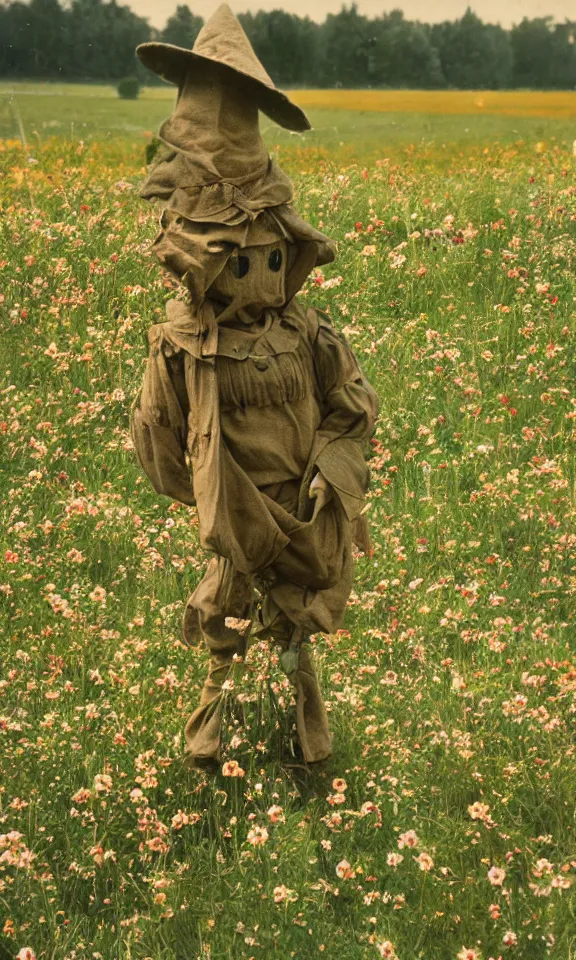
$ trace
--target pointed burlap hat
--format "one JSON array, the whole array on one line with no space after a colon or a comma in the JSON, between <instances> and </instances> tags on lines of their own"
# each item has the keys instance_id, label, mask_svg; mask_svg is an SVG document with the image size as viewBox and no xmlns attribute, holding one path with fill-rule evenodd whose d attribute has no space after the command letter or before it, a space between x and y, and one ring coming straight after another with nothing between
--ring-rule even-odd
<instances>
[{"instance_id":1,"label":"pointed burlap hat","mask_svg":"<svg viewBox=\"0 0 576 960\"><path fill-rule=\"evenodd\" d=\"M172 114L162 125L159 132L161 147L138 193L146 199L160 201L164 210L163 229L153 247L162 264L176 276L194 278L195 298L200 299L207 283L235 247L266 244L278 236L300 246L314 244L317 253L316 266L333 261L336 244L298 216L290 205L294 192L290 180L270 157L259 130L259 109L289 129L306 129L310 126L303 112L278 91L258 60L243 29L228 6L224 3L203 27L192 50L161 43L146 43L137 48L138 57L151 69L178 85L178 98Z\"/></svg>"},{"instance_id":2,"label":"pointed burlap hat","mask_svg":"<svg viewBox=\"0 0 576 960\"><path fill-rule=\"evenodd\" d=\"M158 42L147 42L138 46L136 52L142 63L158 75L180 87L188 74L198 77L220 77L223 84L242 87L247 95L264 113L281 126L294 131L303 131L311 128L305 113L277 88L258 59L241 25L228 5L223 3L201 29L191 50L170 44Z\"/></svg>"}]
</instances>

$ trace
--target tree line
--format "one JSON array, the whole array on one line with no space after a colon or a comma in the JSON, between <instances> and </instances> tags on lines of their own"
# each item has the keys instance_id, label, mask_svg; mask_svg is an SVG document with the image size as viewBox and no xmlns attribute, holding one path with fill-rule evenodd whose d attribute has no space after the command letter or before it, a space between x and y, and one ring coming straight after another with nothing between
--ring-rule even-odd
<instances>
[{"instance_id":1,"label":"tree line","mask_svg":"<svg viewBox=\"0 0 576 960\"><path fill-rule=\"evenodd\" d=\"M509 30L484 22L469 8L460 19L431 25L405 19L400 9L370 19L359 13L355 3L329 15L322 24L281 10L239 14L239 18L265 68L280 87L409 88L501 89L505 88L576 89L576 22L555 23L552 17L526 18ZM7 78L114 81L135 73L144 83L154 83L156 79L135 60L135 45L153 38L191 48L203 22L187 5L179 5L162 30L156 30L127 6L112 0L68 0L64 6L57 0L0 0L0 76Z\"/></svg>"}]
</instances>

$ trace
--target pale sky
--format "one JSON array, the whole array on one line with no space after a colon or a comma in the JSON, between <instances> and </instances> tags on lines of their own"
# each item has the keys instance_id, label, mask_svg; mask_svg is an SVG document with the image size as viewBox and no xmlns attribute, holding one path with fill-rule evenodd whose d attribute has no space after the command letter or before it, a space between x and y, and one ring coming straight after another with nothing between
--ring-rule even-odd
<instances>
[{"instance_id":1,"label":"pale sky","mask_svg":"<svg viewBox=\"0 0 576 960\"><path fill-rule=\"evenodd\" d=\"M574 0L509 0L505 4L498 0L478 0L470 3L466 0L441 0L435 5L426 0L405 0L398 2L382 3L382 0L358 0L359 11L369 17L373 17L396 8L402 9L407 19L433 22L456 19L462 16L468 5L486 22L499 23L505 27L521 21L524 16L531 17L551 15L557 20L574 19L576 15ZM342 0L291 0L283 3L278 0L233 0L230 4L236 14L248 10L255 12L260 9L269 10L281 8L301 16L306 15L319 22L329 13L336 13L342 7ZM148 18L153 26L162 27L177 5L177 0L123 0L138 14ZM206 18L219 6L219 0L187 0L192 11Z\"/></svg>"}]
</instances>

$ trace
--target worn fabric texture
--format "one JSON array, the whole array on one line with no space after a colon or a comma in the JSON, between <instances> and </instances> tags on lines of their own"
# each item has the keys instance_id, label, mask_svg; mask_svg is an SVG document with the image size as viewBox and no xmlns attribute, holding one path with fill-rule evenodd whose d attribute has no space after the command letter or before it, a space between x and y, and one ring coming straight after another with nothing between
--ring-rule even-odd
<instances>
[{"instance_id":1,"label":"worn fabric texture","mask_svg":"<svg viewBox=\"0 0 576 960\"><path fill-rule=\"evenodd\" d=\"M138 456L155 489L185 503L197 502L201 544L215 555L205 577L188 602L183 633L189 644L203 637L211 653L209 674L199 706L186 725L186 752L195 759L219 758L222 686L232 668L234 655L244 656L246 638L225 625L225 618L252 619L256 596L261 602L261 630L286 649L292 639L336 630L341 624L352 583L352 539L368 549L360 515L369 476L362 443L372 434L377 400L350 350L326 318L293 302L282 313L267 309L255 323L219 327L215 355L203 356L198 320L191 306L175 300L168 305L170 321L151 328L149 357L143 387L133 413L133 439ZM314 762L330 754L330 734L310 651L305 644L300 647L298 668L291 678L296 692L298 737L305 761ZM333 497L318 511L308 495L311 479L320 470L332 489Z\"/></svg>"},{"instance_id":2,"label":"worn fabric texture","mask_svg":"<svg viewBox=\"0 0 576 960\"><path fill-rule=\"evenodd\" d=\"M304 761L316 762L330 755L332 738L308 640L312 634L333 632L341 625L353 580L353 542L365 551L369 547L363 505L370 477L365 455L377 413L377 398L349 347L324 313L303 307L295 297L313 266L333 260L336 245L294 213L291 182L268 156L257 125L259 108L285 126L307 123L303 114L274 87L226 4L207 22L192 51L154 42L137 50L144 62L179 85L175 112L161 127L162 150L149 172L140 194L162 205L161 231L152 248L164 268L184 286L188 297L167 302L167 321L149 328L149 357L141 389L132 409L131 428L136 453L156 492L197 508L200 543L212 556L205 576L188 601L183 622L183 635L189 645L204 640L211 658L199 705L185 726L185 754L193 765L219 761L224 682L241 667L249 640L244 625L278 645L280 664L294 686L297 733Z\"/></svg>"},{"instance_id":3,"label":"worn fabric texture","mask_svg":"<svg viewBox=\"0 0 576 960\"><path fill-rule=\"evenodd\" d=\"M162 228L152 248L163 266L187 286L196 306L226 260L232 246L250 247L271 241L270 231L297 245L316 244L314 267L333 261L337 248L330 239L300 218L291 205L293 194L292 182L269 156L259 130L259 109L265 110L259 90L300 112L306 129L308 122L303 113L275 88L256 57L238 21L224 4L204 26L192 51L158 43L142 44L136 52L152 70L174 61L174 69L165 74L178 83L178 96L172 115L162 124L159 134L160 148L139 191L143 198L160 203L163 209ZM247 72L260 87L246 87L245 76ZM223 75L215 68L224 63L227 72ZM209 49L209 60L198 59L197 47L205 58Z\"/></svg>"},{"instance_id":4,"label":"worn fabric texture","mask_svg":"<svg viewBox=\"0 0 576 960\"><path fill-rule=\"evenodd\" d=\"M180 86L184 77L189 74L199 77L208 76L220 85L240 88L246 99L257 104L258 108L281 126L294 131L303 131L310 128L310 124L302 110L289 100L287 96L277 89L257 57L241 25L228 5L223 3L203 26L191 50L160 42L148 42L137 46L136 53L145 66L167 80Z\"/></svg>"}]
</instances>

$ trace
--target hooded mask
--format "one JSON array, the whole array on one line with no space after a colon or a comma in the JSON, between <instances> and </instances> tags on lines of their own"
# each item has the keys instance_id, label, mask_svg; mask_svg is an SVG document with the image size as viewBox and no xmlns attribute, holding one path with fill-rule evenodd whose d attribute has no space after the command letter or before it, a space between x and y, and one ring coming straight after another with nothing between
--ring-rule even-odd
<instances>
[{"instance_id":1,"label":"hooded mask","mask_svg":"<svg viewBox=\"0 0 576 960\"><path fill-rule=\"evenodd\" d=\"M145 43L136 48L142 63L179 87L174 113L160 128L161 149L140 190L140 196L163 203L162 230L152 247L163 266L188 287L193 304L199 309L207 295L229 314L236 306L246 323L257 306L282 307L298 290L311 268L334 260L335 244L299 217L289 205L293 195L292 184L268 154L260 133L257 113L260 109L285 128L302 131L310 126L305 114L275 87L254 52L238 20L224 3L202 28L192 50L161 43ZM266 260L275 249L282 249L283 262L275 277ZM232 273L248 258L250 270L241 277ZM257 283L265 284L258 297Z\"/></svg>"}]
</instances>

